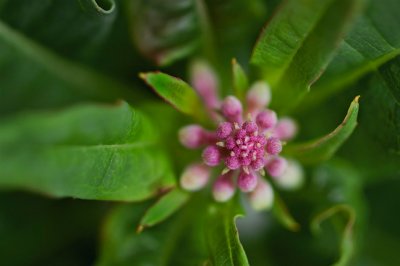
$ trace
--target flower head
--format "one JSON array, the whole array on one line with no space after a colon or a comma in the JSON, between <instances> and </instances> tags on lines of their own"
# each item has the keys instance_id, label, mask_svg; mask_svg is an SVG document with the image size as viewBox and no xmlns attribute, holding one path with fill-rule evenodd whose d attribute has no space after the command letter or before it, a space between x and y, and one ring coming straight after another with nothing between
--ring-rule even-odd
<instances>
[{"instance_id":1,"label":"flower head","mask_svg":"<svg viewBox=\"0 0 400 266\"><path fill-rule=\"evenodd\" d=\"M273 179L283 183L285 176L293 177L292 169L288 169L288 163L286 159L278 154L282 152L284 142L294 137L297 131L297 126L292 119L288 118L279 119L275 111L266 108L272 98L268 84L263 81L256 81L247 92L245 107L237 97L230 95L221 100L218 95L217 80L212 70L204 64L193 67L192 80L193 86L203 101L206 110L215 125L215 129L207 130L199 125L189 125L182 128L179 132L179 139L182 145L190 149L203 148L202 157L203 162L190 165L183 173L181 177L181 186L185 189L193 191L204 187L209 181L211 167L220 167L222 173L215 179L213 187L213 196L215 200L221 202L229 200L235 193L237 186L242 192L247 193L252 206L256 209L265 209L271 207L273 199L273 189L264 178L266 173Z\"/></svg>"}]
</instances>

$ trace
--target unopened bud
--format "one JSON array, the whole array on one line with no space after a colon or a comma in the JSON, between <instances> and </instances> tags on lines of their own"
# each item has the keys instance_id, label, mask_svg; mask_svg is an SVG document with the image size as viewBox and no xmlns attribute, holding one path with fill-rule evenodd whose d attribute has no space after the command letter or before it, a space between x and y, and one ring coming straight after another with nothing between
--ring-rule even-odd
<instances>
[{"instance_id":1,"label":"unopened bud","mask_svg":"<svg viewBox=\"0 0 400 266\"><path fill-rule=\"evenodd\" d=\"M279 154L282 150L282 146L281 142L278 138L274 137L269 137L267 141L266 148L267 153L271 155L275 155Z\"/></svg>"},{"instance_id":2,"label":"unopened bud","mask_svg":"<svg viewBox=\"0 0 400 266\"><path fill-rule=\"evenodd\" d=\"M279 120L275 128L274 127L274 131L273 135L278 138L282 140L288 140L293 138L296 134L298 129L297 125L294 120L293 120L289 118L284 118L280 120Z\"/></svg>"},{"instance_id":3,"label":"unopened bud","mask_svg":"<svg viewBox=\"0 0 400 266\"><path fill-rule=\"evenodd\" d=\"M260 110L264 108L270 103L271 97L271 92L269 86L266 82L262 81L256 81L251 87L247 94L247 102L249 111L252 112L256 110Z\"/></svg>"},{"instance_id":4,"label":"unopened bud","mask_svg":"<svg viewBox=\"0 0 400 266\"><path fill-rule=\"evenodd\" d=\"M268 161L266 165L267 171L271 177L278 177L282 175L286 169L287 165L287 160L281 157L274 157Z\"/></svg>"},{"instance_id":5,"label":"unopened bud","mask_svg":"<svg viewBox=\"0 0 400 266\"><path fill-rule=\"evenodd\" d=\"M207 183L209 179L210 175L210 169L206 166L203 164L192 164L187 167L182 174L180 180L181 187L186 190L191 191L196 191L204 187Z\"/></svg>"},{"instance_id":6,"label":"unopened bud","mask_svg":"<svg viewBox=\"0 0 400 266\"><path fill-rule=\"evenodd\" d=\"M253 208L254 209L258 211L264 210L268 210L272 208L274 200L274 194L273 190L271 186L267 181L263 180L260 179L256 187L249 195L249 199L250 203Z\"/></svg>"},{"instance_id":7,"label":"unopened bud","mask_svg":"<svg viewBox=\"0 0 400 266\"><path fill-rule=\"evenodd\" d=\"M188 148L192 149L197 148L207 143L207 135L205 131L201 126L197 125L189 125L180 129L178 135L179 133L179 139L182 145L183 145Z\"/></svg>"},{"instance_id":8,"label":"unopened bud","mask_svg":"<svg viewBox=\"0 0 400 266\"><path fill-rule=\"evenodd\" d=\"M257 184L258 178L258 176L252 172L247 173L243 171L241 171L238 177L237 182L239 188L244 192L250 192L254 190Z\"/></svg>"},{"instance_id":9,"label":"unopened bud","mask_svg":"<svg viewBox=\"0 0 400 266\"><path fill-rule=\"evenodd\" d=\"M283 189L290 190L294 190L301 187L304 181L304 173L303 169L299 163L297 161L293 160L287 160L287 166L282 175L278 176L279 177L274 177L274 179L277 185Z\"/></svg>"},{"instance_id":10,"label":"unopened bud","mask_svg":"<svg viewBox=\"0 0 400 266\"><path fill-rule=\"evenodd\" d=\"M196 61L191 68L191 83L203 100L206 106L213 109L219 107L218 92L217 94L218 88L218 81L215 73L211 67L206 63L202 61Z\"/></svg>"},{"instance_id":11,"label":"unopened bud","mask_svg":"<svg viewBox=\"0 0 400 266\"><path fill-rule=\"evenodd\" d=\"M221 159L221 153L217 146L211 145L213 146L209 146L203 151L202 156L204 163L209 166L214 166L218 165Z\"/></svg>"},{"instance_id":12,"label":"unopened bud","mask_svg":"<svg viewBox=\"0 0 400 266\"><path fill-rule=\"evenodd\" d=\"M241 102L235 97L233 96L229 96L224 99L221 109L223 115L225 116L228 121L241 123L242 119L242 106Z\"/></svg>"},{"instance_id":13,"label":"unopened bud","mask_svg":"<svg viewBox=\"0 0 400 266\"><path fill-rule=\"evenodd\" d=\"M220 176L215 182L213 186L213 196L216 201L221 202L225 202L232 198L235 192L235 188L234 184L232 180L232 175L230 171L229 173Z\"/></svg>"},{"instance_id":14,"label":"unopened bud","mask_svg":"<svg viewBox=\"0 0 400 266\"><path fill-rule=\"evenodd\" d=\"M271 110L264 110L257 115L256 120L257 125L262 129L265 130L272 128L276 125L277 121L277 116L275 112Z\"/></svg>"}]
</instances>

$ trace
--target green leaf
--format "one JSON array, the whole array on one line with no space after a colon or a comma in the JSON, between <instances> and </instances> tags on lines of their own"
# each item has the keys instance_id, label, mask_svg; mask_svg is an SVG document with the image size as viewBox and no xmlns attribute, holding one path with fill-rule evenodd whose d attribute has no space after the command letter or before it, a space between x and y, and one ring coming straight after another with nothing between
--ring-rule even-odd
<instances>
[{"instance_id":1,"label":"green leaf","mask_svg":"<svg viewBox=\"0 0 400 266\"><path fill-rule=\"evenodd\" d=\"M358 86L366 91L364 95L365 99L365 109L360 123L374 139L374 140L379 142L388 152L397 155L399 162L400 160L400 88L399 84L400 64L400 55L379 68L377 72L374 73L358 84Z\"/></svg>"},{"instance_id":2,"label":"green leaf","mask_svg":"<svg viewBox=\"0 0 400 266\"><path fill-rule=\"evenodd\" d=\"M292 231L297 231L300 229L300 225L298 223L289 212L285 203L280 197L277 193L276 189L275 188L274 195L274 202L272 210L273 213L280 223L288 229Z\"/></svg>"},{"instance_id":3,"label":"green leaf","mask_svg":"<svg viewBox=\"0 0 400 266\"><path fill-rule=\"evenodd\" d=\"M125 102L116 106L109 106L83 105L56 112L45 112L26 114L5 119L0 124L0 184L1 188L30 190L56 197L72 197L86 199L136 201L153 196L160 190L174 185L174 179L169 162L165 156L156 146L157 137L154 128L146 118L141 113L130 108Z\"/></svg>"},{"instance_id":4,"label":"green leaf","mask_svg":"<svg viewBox=\"0 0 400 266\"><path fill-rule=\"evenodd\" d=\"M112 101L122 97L129 100L134 99L132 90L117 82L108 78L100 76L93 72L87 69L63 59L28 39L16 31L10 28L0 21L0 64L2 67L2 75L0 75L0 83L2 87L2 95L0 98L0 114L8 114L18 111L29 109L39 109L64 106L73 103L91 100L106 101Z\"/></svg>"},{"instance_id":5,"label":"green leaf","mask_svg":"<svg viewBox=\"0 0 400 266\"><path fill-rule=\"evenodd\" d=\"M242 211L238 202L234 200L232 200L224 204L214 204L209 207L208 212L207 233L207 243L209 248L210 256L213 265L249 265L245 252L241 243L239 237L235 222L236 218L241 215Z\"/></svg>"},{"instance_id":6,"label":"green leaf","mask_svg":"<svg viewBox=\"0 0 400 266\"><path fill-rule=\"evenodd\" d=\"M235 93L236 96L243 101L245 98L245 94L248 89L249 84L248 81L246 73L244 71L236 59L233 59L232 62L233 85Z\"/></svg>"},{"instance_id":7,"label":"green leaf","mask_svg":"<svg viewBox=\"0 0 400 266\"><path fill-rule=\"evenodd\" d=\"M339 48L338 53L329 65L326 71L322 76L313 86L310 94L302 107L308 108L317 104L327 99L334 94L348 87L348 85L364 76L366 73L375 71L378 67L400 54L400 39L398 34L393 34L393 29L400 28L400 19L397 12L400 8L400 2L396 0L371 0L369 4L368 8L364 14L356 21L354 26Z\"/></svg>"},{"instance_id":8,"label":"green leaf","mask_svg":"<svg viewBox=\"0 0 400 266\"><path fill-rule=\"evenodd\" d=\"M167 65L192 53L200 45L201 27L201 21L199 14L198 6L195 1L189 0L173 1L175 0L129 0L127 8L130 21L131 31L135 43L143 55L151 59L159 65Z\"/></svg>"},{"instance_id":9,"label":"green leaf","mask_svg":"<svg viewBox=\"0 0 400 266\"><path fill-rule=\"evenodd\" d=\"M192 87L182 80L163 73L157 72L150 72L146 73L141 73L140 76L157 94L169 103L178 110L186 114L195 116L199 114L199 110L201 113L201 103L199 98L195 91Z\"/></svg>"},{"instance_id":10,"label":"green leaf","mask_svg":"<svg viewBox=\"0 0 400 266\"><path fill-rule=\"evenodd\" d=\"M354 252L353 229L356 217L354 209L350 206L345 204L340 204L342 205L337 205L332 207L325 211L319 214L312 220L311 225L311 229L314 234L320 233L321 229L320 227L321 223L341 212L347 214L347 222L343 229L343 233L340 246L340 252L341 254L339 260L333 265L338 266L344 266L349 265L350 260Z\"/></svg>"},{"instance_id":11,"label":"green leaf","mask_svg":"<svg viewBox=\"0 0 400 266\"><path fill-rule=\"evenodd\" d=\"M138 227L137 231L140 232L144 230L145 228L153 226L161 222L166 219L179 209L188 201L189 197L188 193L176 188L164 195L152 206L148 209L146 213L142 218Z\"/></svg>"},{"instance_id":12,"label":"green leaf","mask_svg":"<svg viewBox=\"0 0 400 266\"><path fill-rule=\"evenodd\" d=\"M348 27L350 20L359 8L360 0L290 0L285 2L263 31L254 49L251 62L263 68L267 80L275 91L273 106L281 110L286 111L294 106L309 91L309 87L317 80L329 62L342 36Z\"/></svg>"},{"instance_id":13,"label":"green leaf","mask_svg":"<svg viewBox=\"0 0 400 266\"><path fill-rule=\"evenodd\" d=\"M300 161L305 164L314 164L330 159L339 148L350 136L354 130L357 124L357 120L359 108L359 102L358 104L359 95L353 101L350 106L348 110L347 114L342 123L333 131L327 135L318 139L309 141L305 143L295 143L287 145L284 149L285 154L294 157Z\"/></svg>"}]
</instances>

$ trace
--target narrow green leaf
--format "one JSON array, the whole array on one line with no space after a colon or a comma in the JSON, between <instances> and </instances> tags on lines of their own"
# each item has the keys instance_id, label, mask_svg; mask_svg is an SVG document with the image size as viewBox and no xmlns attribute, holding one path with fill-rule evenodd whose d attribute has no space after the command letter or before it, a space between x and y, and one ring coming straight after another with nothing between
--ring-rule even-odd
<instances>
[{"instance_id":1,"label":"narrow green leaf","mask_svg":"<svg viewBox=\"0 0 400 266\"><path fill-rule=\"evenodd\" d=\"M186 114L195 116L199 114L201 106L201 103L199 98L195 91L192 87L182 80L160 72L150 72L146 73L141 73L140 76L157 94L169 103L178 110Z\"/></svg>"},{"instance_id":2,"label":"narrow green leaf","mask_svg":"<svg viewBox=\"0 0 400 266\"><path fill-rule=\"evenodd\" d=\"M359 96L357 96L352 102L349 108L346 116L341 124L333 131L327 135L323 137L303 143L295 143L287 145L284 149L285 154L294 157L300 161L305 164L313 164L321 162L330 159L343 143L347 140L354 130L357 124L357 120L359 108L359 104L358 102Z\"/></svg>"},{"instance_id":3,"label":"narrow green leaf","mask_svg":"<svg viewBox=\"0 0 400 266\"><path fill-rule=\"evenodd\" d=\"M280 223L288 229L292 231L298 231L300 228L300 226L290 213L287 207L284 202L280 197L275 190L274 193L274 202L272 211L273 213Z\"/></svg>"},{"instance_id":4,"label":"narrow green leaf","mask_svg":"<svg viewBox=\"0 0 400 266\"><path fill-rule=\"evenodd\" d=\"M400 27L400 20L397 10L400 10L400 2L396 0L376 0L368 2L368 8L364 14L357 19L354 26L341 45L337 54L329 65L326 71L316 83L312 87L310 95L306 98L302 108L309 108L327 99L334 94L339 92L344 89L367 73L374 71L383 64L389 61L400 54L400 39L397 34L393 34L393 29Z\"/></svg>"},{"instance_id":5,"label":"narrow green leaf","mask_svg":"<svg viewBox=\"0 0 400 266\"><path fill-rule=\"evenodd\" d=\"M309 90L310 85L317 80L329 62L344 33L348 27L350 20L359 8L360 0L289 0L283 4L261 35L254 49L251 62L263 68L267 80L275 91L273 106L282 110L287 111L300 101Z\"/></svg>"},{"instance_id":6,"label":"narrow green leaf","mask_svg":"<svg viewBox=\"0 0 400 266\"><path fill-rule=\"evenodd\" d=\"M233 59L232 62L233 85L235 93L236 96L243 101L245 97L245 94L248 89L249 83L248 84L248 79L246 74L236 59Z\"/></svg>"},{"instance_id":7,"label":"narrow green leaf","mask_svg":"<svg viewBox=\"0 0 400 266\"><path fill-rule=\"evenodd\" d=\"M340 204L342 205L337 205L332 207L316 216L312 221L310 227L311 225L311 231L316 234L320 233L321 229L320 227L321 223L341 212L346 214L348 216L346 225L344 227L342 238L340 246L340 252L341 254L339 260L333 265L338 266L345 266L349 265L350 260L354 252L353 233L353 228L355 223L356 217L354 209L350 206L345 204Z\"/></svg>"},{"instance_id":8,"label":"narrow green leaf","mask_svg":"<svg viewBox=\"0 0 400 266\"><path fill-rule=\"evenodd\" d=\"M30 190L56 197L72 197L86 199L136 201L153 196L161 189L173 186L175 182L169 161L166 157L156 146L157 136L153 127L144 115L130 108L128 104L124 103L115 106L102 106L90 105L79 106L56 112L44 112L28 114L24 114L1 121L0 126L0 184L1 188Z\"/></svg>"},{"instance_id":9,"label":"narrow green leaf","mask_svg":"<svg viewBox=\"0 0 400 266\"><path fill-rule=\"evenodd\" d=\"M209 248L210 256L213 265L233 265L238 266L249 265L245 252L241 243L239 237L235 222L236 218L241 215L242 211L238 202L234 200L232 200L225 204L214 204L209 207L208 214L208 220L206 229L207 239L207 244Z\"/></svg>"},{"instance_id":10,"label":"narrow green leaf","mask_svg":"<svg viewBox=\"0 0 400 266\"><path fill-rule=\"evenodd\" d=\"M148 209L146 213L142 218L138 227L137 230L139 232L143 231L145 228L153 226L161 222L166 219L179 209L188 201L189 197L188 193L177 188L170 191L165 195L164 195L152 206Z\"/></svg>"}]
</instances>

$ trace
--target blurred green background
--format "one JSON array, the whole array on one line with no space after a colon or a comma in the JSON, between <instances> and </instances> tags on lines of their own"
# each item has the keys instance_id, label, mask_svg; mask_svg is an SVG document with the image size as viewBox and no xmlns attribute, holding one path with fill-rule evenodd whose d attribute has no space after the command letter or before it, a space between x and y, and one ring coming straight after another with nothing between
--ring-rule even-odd
<instances>
[{"instance_id":1,"label":"blurred green background","mask_svg":"<svg viewBox=\"0 0 400 266\"><path fill-rule=\"evenodd\" d=\"M199 235L203 209L210 196L206 193L194 196L182 209L162 223L137 235L135 231L139 221L160 190L174 185L183 166L199 155L185 151L179 145L175 135L180 126L190 121L160 100L138 77L139 72L158 70L188 80L188 65L196 58L206 58L218 72L223 93L231 92L231 59L235 56L253 80L264 76L262 71L249 63L253 48L262 29L283 6L280 0L40 0L0 0L0 265L208 265L211 261ZM354 247L349 265L400 265L400 217L399 210L400 176L400 35L400 2L396 0L369 0L354 12L354 19L324 67L325 71L301 102L290 113L300 124L299 142L328 134L341 122L352 99L361 94L358 126L333 159L320 164L306 167L306 184L297 192L282 192L281 196L302 229L298 232L292 232L283 227L271 213L254 213L249 209L247 217L238 219L240 238L251 265L331 265L340 258L343 227L348 223L347 212L342 212L322 224L322 233L316 236L310 231L310 223L315 215L337 204L349 204L357 217L350 245ZM124 145L139 143L122 150L108 151L90 147L100 145ZM344 2L331 0L327 6L334 7ZM297 4L306 6L313 1L302 0ZM156 135L149 124L156 124Z\"/></svg>"}]
</instances>

